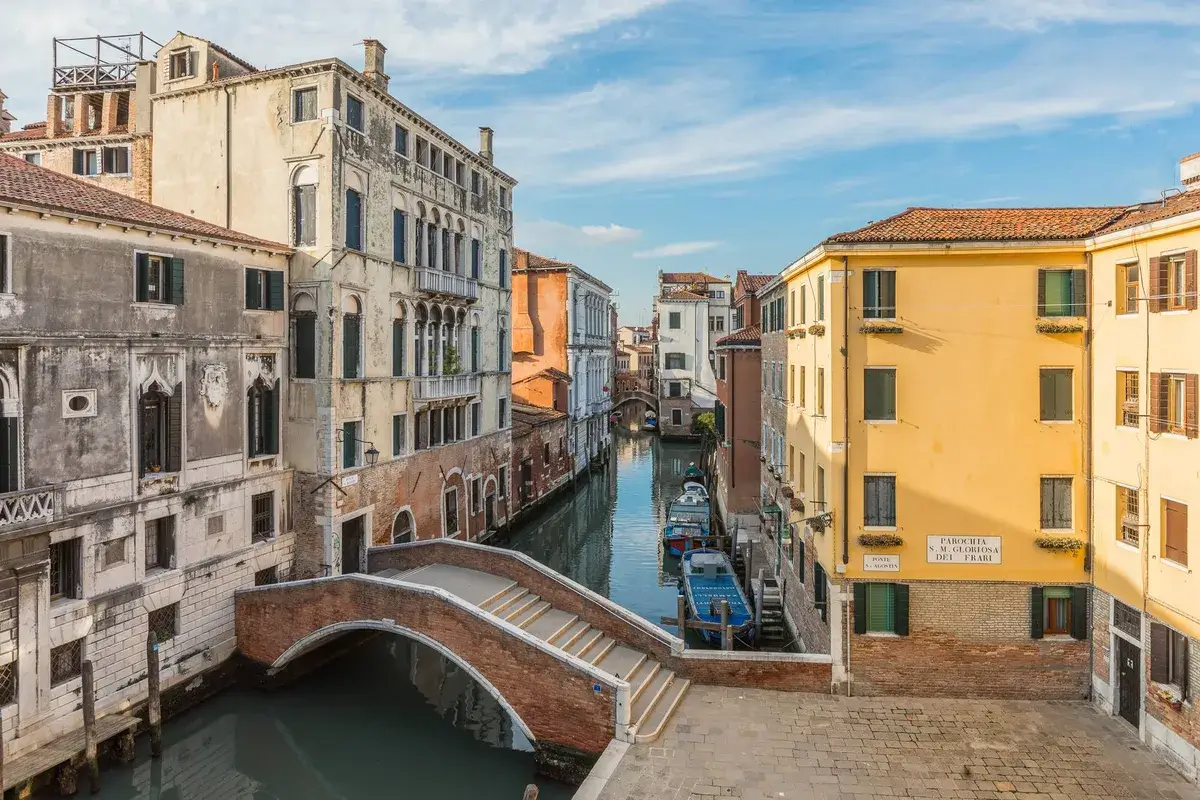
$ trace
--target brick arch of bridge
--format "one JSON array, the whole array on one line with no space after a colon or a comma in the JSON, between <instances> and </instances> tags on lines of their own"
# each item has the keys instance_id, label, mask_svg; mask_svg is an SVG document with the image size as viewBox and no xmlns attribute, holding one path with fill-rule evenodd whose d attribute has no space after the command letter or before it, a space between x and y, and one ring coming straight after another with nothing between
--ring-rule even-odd
<instances>
[{"instance_id":1,"label":"brick arch of bridge","mask_svg":"<svg viewBox=\"0 0 1200 800\"><path fill-rule=\"evenodd\" d=\"M658 398L652 394L638 390L620 395L615 400L613 407L613 411L615 411L627 403L634 401L640 401L644 403L657 413L658 407Z\"/></svg>"},{"instance_id":2,"label":"brick arch of bridge","mask_svg":"<svg viewBox=\"0 0 1200 800\"><path fill-rule=\"evenodd\" d=\"M235 627L239 652L260 669L272 675L293 660L341 634L356 630L383 630L423 641L464 667L508 709L533 743L539 772L561 780L579 783L612 738L629 740L630 685L554 647L445 590L376 576L353 574L238 590L235 599Z\"/></svg>"}]
</instances>

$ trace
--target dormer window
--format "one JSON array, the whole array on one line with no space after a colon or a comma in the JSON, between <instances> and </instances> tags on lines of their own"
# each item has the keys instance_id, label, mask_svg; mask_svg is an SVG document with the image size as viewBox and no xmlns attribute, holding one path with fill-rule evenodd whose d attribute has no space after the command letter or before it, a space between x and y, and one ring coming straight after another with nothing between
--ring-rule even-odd
<instances>
[{"instance_id":1,"label":"dormer window","mask_svg":"<svg viewBox=\"0 0 1200 800\"><path fill-rule=\"evenodd\" d=\"M170 54L169 69L169 79L174 80L183 78L194 77L196 73L196 52L190 48L175 51Z\"/></svg>"}]
</instances>

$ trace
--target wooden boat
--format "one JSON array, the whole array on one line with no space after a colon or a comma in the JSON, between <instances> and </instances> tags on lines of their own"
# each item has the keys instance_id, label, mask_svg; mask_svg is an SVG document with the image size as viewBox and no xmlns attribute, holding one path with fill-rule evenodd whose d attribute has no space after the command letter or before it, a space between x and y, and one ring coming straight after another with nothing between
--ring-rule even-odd
<instances>
[{"instance_id":1,"label":"wooden boat","mask_svg":"<svg viewBox=\"0 0 1200 800\"><path fill-rule=\"evenodd\" d=\"M707 492L700 486L699 491L687 490L685 484L685 491L669 505L663 536L668 555L681 556L693 548L708 546L711 535L710 522L710 506Z\"/></svg>"},{"instance_id":2,"label":"wooden boat","mask_svg":"<svg viewBox=\"0 0 1200 800\"><path fill-rule=\"evenodd\" d=\"M751 638L754 618L751 607L741 587L728 556L721 551L709 549L697 549L684 554L681 566L682 577L689 614L696 620L719 624L721 620L721 601L729 601L729 613L727 624L731 626L734 634L744 639ZM711 630L700 630L703 637L711 644L720 646L721 636L719 632Z\"/></svg>"},{"instance_id":3,"label":"wooden boat","mask_svg":"<svg viewBox=\"0 0 1200 800\"><path fill-rule=\"evenodd\" d=\"M703 481L704 475L703 471L692 462L691 462L685 470L683 474L684 480L697 481Z\"/></svg>"},{"instance_id":4,"label":"wooden boat","mask_svg":"<svg viewBox=\"0 0 1200 800\"><path fill-rule=\"evenodd\" d=\"M654 412L648 410L645 415L645 419L641 430L652 432L657 430L657 418Z\"/></svg>"}]
</instances>

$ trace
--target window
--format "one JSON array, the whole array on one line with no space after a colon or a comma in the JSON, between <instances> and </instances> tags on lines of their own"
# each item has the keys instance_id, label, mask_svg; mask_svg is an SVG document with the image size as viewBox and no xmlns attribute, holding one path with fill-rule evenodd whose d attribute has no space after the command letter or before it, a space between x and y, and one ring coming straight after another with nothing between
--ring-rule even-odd
<instances>
[{"instance_id":1,"label":"window","mask_svg":"<svg viewBox=\"0 0 1200 800\"><path fill-rule=\"evenodd\" d=\"M896 368L866 368L864 372L864 420L869 421L894 421L896 417Z\"/></svg>"},{"instance_id":2,"label":"window","mask_svg":"<svg viewBox=\"0 0 1200 800\"><path fill-rule=\"evenodd\" d=\"M895 597L894 584L866 584L866 615L867 619L866 632L871 633L878 633L882 632L895 633Z\"/></svg>"},{"instance_id":3,"label":"window","mask_svg":"<svg viewBox=\"0 0 1200 800\"><path fill-rule=\"evenodd\" d=\"M500 499L505 499L508 491L508 476L507 467L499 467L498 476L498 495Z\"/></svg>"},{"instance_id":4,"label":"window","mask_svg":"<svg viewBox=\"0 0 1200 800\"><path fill-rule=\"evenodd\" d=\"M17 696L17 663L14 661L7 664L0 666L0 707L9 705L16 702Z\"/></svg>"},{"instance_id":5,"label":"window","mask_svg":"<svg viewBox=\"0 0 1200 800\"><path fill-rule=\"evenodd\" d=\"M510 198L509 189L504 186L499 186L499 204L501 208L506 209L510 208Z\"/></svg>"},{"instance_id":6,"label":"window","mask_svg":"<svg viewBox=\"0 0 1200 800\"><path fill-rule=\"evenodd\" d=\"M724 332L724 316L710 316L709 325L711 332Z\"/></svg>"},{"instance_id":7,"label":"window","mask_svg":"<svg viewBox=\"0 0 1200 800\"><path fill-rule=\"evenodd\" d=\"M686 369L686 358L684 353L676 353L672 352L665 355L666 369Z\"/></svg>"},{"instance_id":8,"label":"window","mask_svg":"<svg viewBox=\"0 0 1200 800\"><path fill-rule=\"evenodd\" d=\"M481 174L478 170L472 169L471 172L471 191L473 195L480 196L482 192Z\"/></svg>"},{"instance_id":9,"label":"window","mask_svg":"<svg viewBox=\"0 0 1200 800\"><path fill-rule=\"evenodd\" d=\"M543 465L549 465L551 457L551 449L549 443L543 443Z\"/></svg>"},{"instance_id":10,"label":"window","mask_svg":"<svg viewBox=\"0 0 1200 800\"><path fill-rule=\"evenodd\" d=\"M1038 307L1037 311L1039 317L1058 317L1087 316L1087 271L1082 269L1074 270L1039 269L1038 274L1037 301Z\"/></svg>"},{"instance_id":11,"label":"window","mask_svg":"<svg viewBox=\"0 0 1200 800\"><path fill-rule=\"evenodd\" d=\"M1187 263L1184 255L1165 257L1166 281L1166 290L1165 305L1167 310L1183 310L1189 307L1188 296Z\"/></svg>"},{"instance_id":12,"label":"window","mask_svg":"<svg viewBox=\"0 0 1200 800\"><path fill-rule=\"evenodd\" d=\"M682 397L682 382L678 381L672 381L668 383L668 396L674 398Z\"/></svg>"},{"instance_id":13,"label":"window","mask_svg":"<svg viewBox=\"0 0 1200 800\"><path fill-rule=\"evenodd\" d=\"M393 457L397 457L401 455L405 452L407 446L406 442L407 416L404 414L393 415L392 433Z\"/></svg>"},{"instance_id":14,"label":"window","mask_svg":"<svg viewBox=\"0 0 1200 800\"><path fill-rule=\"evenodd\" d=\"M148 630L156 635L156 641L160 644L173 640L178 631L178 614L179 608L178 603L173 603L148 613Z\"/></svg>"},{"instance_id":15,"label":"window","mask_svg":"<svg viewBox=\"0 0 1200 800\"><path fill-rule=\"evenodd\" d=\"M816 415L825 415L825 371L823 367L817 367L816 395Z\"/></svg>"},{"instance_id":16,"label":"window","mask_svg":"<svg viewBox=\"0 0 1200 800\"><path fill-rule=\"evenodd\" d=\"M1068 477L1042 477L1041 482L1041 497L1040 508L1041 528L1046 530L1065 529L1072 529L1072 497L1073 479Z\"/></svg>"},{"instance_id":17,"label":"window","mask_svg":"<svg viewBox=\"0 0 1200 800\"><path fill-rule=\"evenodd\" d=\"M169 79L172 80L194 76L196 64L196 55L194 50L189 48L171 52L169 60Z\"/></svg>"},{"instance_id":18,"label":"window","mask_svg":"<svg viewBox=\"0 0 1200 800\"><path fill-rule=\"evenodd\" d=\"M1139 373L1131 370L1120 370L1116 373L1117 385L1117 425L1127 427L1139 427L1139 414L1140 410L1139 395Z\"/></svg>"},{"instance_id":19,"label":"window","mask_svg":"<svg viewBox=\"0 0 1200 800\"><path fill-rule=\"evenodd\" d=\"M1040 373L1040 421L1073 421L1073 371L1068 368L1041 368Z\"/></svg>"},{"instance_id":20,"label":"window","mask_svg":"<svg viewBox=\"0 0 1200 800\"><path fill-rule=\"evenodd\" d=\"M726 381L726 363L727 357L723 355L718 358L718 379L722 381Z\"/></svg>"},{"instance_id":21,"label":"window","mask_svg":"<svg viewBox=\"0 0 1200 800\"><path fill-rule=\"evenodd\" d=\"M406 372L407 355L406 350L407 337L405 321L401 319L394 319L392 325L392 377L404 376Z\"/></svg>"},{"instance_id":22,"label":"window","mask_svg":"<svg viewBox=\"0 0 1200 800\"><path fill-rule=\"evenodd\" d=\"M126 175L130 173L130 149L126 147L103 147L102 152L103 172L107 174L113 174Z\"/></svg>"},{"instance_id":23,"label":"window","mask_svg":"<svg viewBox=\"0 0 1200 800\"><path fill-rule=\"evenodd\" d=\"M140 470L143 477L159 473L172 473L180 470L182 420L180 395L183 385L177 385L173 394L168 396L156 382L150 390L142 395L139 405L139 448Z\"/></svg>"},{"instance_id":24,"label":"window","mask_svg":"<svg viewBox=\"0 0 1200 800\"><path fill-rule=\"evenodd\" d=\"M345 242L348 249L361 251L363 247L363 218L362 199L360 193L353 189L346 189L346 237Z\"/></svg>"},{"instance_id":25,"label":"window","mask_svg":"<svg viewBox=\"0 0 1200 800\"><path fill-rule=\"evenodd\" d=\"M499 252L499 286L502 288L508 288L509 283L508 264L508 251L502 248Z\"/></svg>"},{"instance_id":26,"label":"window","mask_svg":"<svg viewBox=\"0 0 1200 800\"><path fill-rule=\"evenodd\" d=\"M796 325L797 304L796 301L796 292L793 288L790 293L790 299L789 303L790 313L790 320L789 325L794 326Z\"/></svg>"},{"instance_id":27,"label":"window","mask_svg":"<svg viewBox=\"0 0 1200 800\"><path fill-rule=\"evenodd\" d=\"M1195 405L1193 397L1195 380L1192 376L1177 374L1169 374L1164 376L1163 382L1166 390L1167 407L1166 422L1166 430L1171 433L1192 435L1187 428L1194 427ZM1193 424L1189 426L1189 417L1193 418ZM1189 383L1193 385L1189 392Z\"/></svg>"},{"instance_id":28,"label":"window","mask_svg":"<svg viewBox=\"0 0 1200 800\"><path fill-rule=\"evenodd\" d=\"M343 422L342 440L343 452L342 463L343 469L350 469L360 466L361 462L360 444L361 422L357 421Z\"/></svg>"},{"instance_id":29,"label":"window","mask_svg":"<svg viewBox=\"0 0 1200 800\"><path fill-rule=\"evenodd\" d=\"M817 309L817 313L816 317L818 322L824 321L825 317L825 275L818 276L816 293Z\"/></svg>"},{"instance_id":30,"label":"window","mask_svg":"<svg viewBox=\"0 0 1200 800\"><path fill-rule=\"evenodd\" d=\"M57 686L81 675L83 639L77 639L52 649L50 655L51 686Z\"/></svg>"},{"instance_id":31,"label":"window","mask_svg":"<svg viewBox=\"0 0 1200 800\"><path fill-rule=\"evenodd\" d=\"M683 418L681 409L672 409L672 424L677 426L683 424Z\"/></svg>"},{"instance_id":32,"label":"window","mask_svg":"<svg viewBox=\"0 0 1200 800\"><path fill-rule=\"evenodd\" d=\"M908 635L908 586L903 584L859 583L853 586L854 630L856 634L885 634ZM822 606L825 602L824 571L814 560L814 595Z\"/></svg>"},{"instance_id":33,"label":"window","mask_svg":"<svg viewBox=\"0 0 1200 800\"><path fill-rule=\"evenodd\" d=\"M393 261L402 264L406 263L406 239L407 217L406 213L399 209L393 209Z\"/></svg>"},{"instance_id":34,"label":"window","mask_svg":"<svg viewBox=\"0 0 1200 800\"><path fill-rule=\"evenodd\" d=\"M362 378L361 361L362 314L358 312L362 309L353 298L350 303L352 310L343 312L343 378L348 379Z\"/></svg>"},{"instance_id":35,"label":"window","mask_svg":"<svg viewBox=\"0 0 1200 800\"><path fill-rule=\"evenodd\" d=\"M1189 640L1187 636L1161 624L1151 622L1150 660L1151 680L1156 683L1174 687L1182 699L1188 698L1189 656Z\"/></svg>"},{"instance_id":36,"label":"window","mask_svg":"<svg viewBox=\"0 0 1200 800\"><path fill-rule=\"evenodd\" d=\"M865 270L863 276L863 319L895 319L896 315L895 282L896 272L891 270Z\"/></svg>"},{"instance_id":37,"label":"window","mask_svg":"<svg viewBox=\"0 0 1200 800\"><path fill-rule=\"evenodd\" d=\"M151 520L147 520L145 524L145 566L147 571L158 569L175 569L175 516L169 516Z\"/></svg>"},{"instance_id":38,"label":"window","mask_svg":"<svg viewBox=\"0 0 1200 800\"><path fill-rule=\"evenodd\" d=\"M81 560L82 538L78 537L52 544L50 548L50 590L51 600L62 598L70 598L77 599L82 597L81 574Z\"/></svg>"},{"instance_id":39,"label":"window","mask_svg":"<svg viewBox=\"0 0 1200 800\"><path fill-rule=\"evenodd\" d=\"M798 396L798 403L801 408L805 407L806 403L806 367L802 364L799 368Z\"/></svg>"},{"instance_id":40,"label":"window","mask_svg":"<svg viewBox=\"0 0 1200 800\"><path fill-rule=\"evenodd\" d=\"M293 122L304 122L314 120L318 117L317 106L317 87L293 90Z\"/></svg>"},{"instance_id":41,"label":"window","mask_svg":"<svg viewBox=\"0 0 1200 800\"><path fill-rule=\"evenodd\" d=\"M1163 498L1161 504L1163 536L1162 557L1177 564L1184 566L1188 565L1188 509L1186 505L1180 502Z\"/></svg>"},{"instance_id":42,"label":"window","mask_svg":"<svg viewBox=\"0 0 1200 800\"><path fill-rule=\"evenodd\" d=\"M364 122L364 106L362 100L348 93L346 101L346 120L348 127L361 133L365 131Z\"/></svg>"},{"instance_id":43,"label":"window","mask_svg":"<svg viewBox=\"0 0 1200 800\"><path fill-rule=\"evenodd\" d=\"M1138 489L1121 486L1116 486L1117 523L1116 527L1118 540L1136 547L1140 547L1140 506L1139 493Z\"/></svg>"},{"instance_id":44,"label":"window","mask_svg":"<svg viewBox=\"0 0 1200 800\"><path fill-rule=\"evenodd\" d=\"M247 414L248 458L254 458L264 455L277 454L279 450L279 379L269 385L260 378L255 381L247 392Z\"/></svg>"},{"instance_id":45,"label":"window","mask_svg":"<svg viewBox=\"0 0 1200 800\"><path fill-rule=\"evenodd\" d=\"M816 502L824 507L825 499L825 471L823 467L817 465L817 471Z\"/></svg>"},{"instance_id":46,"label":"window","mask_svg":"<svg viewBox=\"0 0 1200 800\"><path fill-rule=\"evenodd\" d=\"M254 495L251 500L252 527L251 525L252 542L260 542L273 538L275 531L275 505L273 492L267 492Z\"/></svg>"},{"instance_id":47,"label":"window","mask_svg":"<svg viewBox=\"0 0 1200 800\"><path fill-rule=\"evenodd\" d=\"M316 365L316 315L312 313L304 313L293 316L294 336L294 377L298 379L315 379Z\"/></svg>"},{"instance_id":48,"label":"window","mask_svg":"<svg viewBox=\"0 0 1200 800\"><path fill-rule=\"evenodd\" d=\"M444 502L444 510L445 536L454 536L459 533L458 512L458 489L453 487L446 490L443 498Z\"/></svg>"},{"instance_id":49,"label":"window","mask_svg":"<svg viewBox=\"0 0 1200 800\"><path fill-rule=\"evenodd\" d=\"M806 483L806 460L805 453L802 451L793 455L793 478L795 485L794 489L798 492L804 492Z\"/></svg>"},{"instance_id":50,"label":"window","mask_svg":"<svg viewBox=\"0 0 1200 800\"><path fill-rule=\"evenodd\" d=\"M470 405L470 435L474 437L481 435L481 404L477 402Z\"/></svg>"},{"instance_id":51,"label":"window","mask_svg":"<svg viewBox=\"0 0 1200 800\"><path fill-rule=\"evenodd\" d=\"M895 476L867 475L864 479L864 527L896 527L896 517Z\"/></svg>"},{"instance_id":52,"label":"window","mask_svg":"<svg viewBox=\"0 0 1200 800\"><path fill-rule=\"evenodd\" d=\"M409 156L408 143L408 131L403 126L396 124L394 128L394 147L395 153L405 157Z\"/></svg>"},{"instance_id":53,"label":"window","mask_svg":"<svg viewBox=\"0 0 1200 800\"><path fill-rule=\"evenodd\" d=\"M681 329L681 312L669 312L669 322L668 327L671 329Z\"/></svg>"},{"instance_id":54,"label":"window","mask_svg":"<svg viewBox=\"0 0 1200 800\"><path fill-rule=\"evenodd\" d=\"M283 271L248 268L245 272L245 308L252 310L282 310L284 306L284 275Z\"/></svg>"},{"instance_id":55,"label":"window","mask_svg":"<svg viewBox=\"0 0 1200 800\"><path fill-rule=\"evenodd\" d=\"M42 162L42 157L40 152L32 152L23 154L23 157L26 162L38 166L40 166Z\"/></svg>"},{"instance_id":56,"label":"window","mask_svg":"<svg viewBox=\"0 0 1200 800\"><path fill-rule=\"evenodd\" d=\"M1117 265L1118 286L1117 291L1118 307L1117 314L1136 314L1139 310L1140 282L1139 263Z\"/></svg>"},{"instance_id":57,"label":"window","mask_svg":"<svg viewBox=\"0 0 1200 800\"><path fill-rule=\"evenodd\" d=\"M795 392L796 386L795 382L796 376L796 369L795 365L789 365L788 370L788 378L787 399L790 405L795 403Z\"/></svg>"},{"instance_id":58,"label":"window","mask_svg":"<svg viewBox=\"0 0 1200 800\"><path fill-rule=\"evenodd\" d=\"M136 274L135 279L136 302L146 302L179 305L184 303L184 259L144 253L137 253L135 257Z\"/></svg>"},{"instance_id":59,"label":"window","mask_svg":"<svg viewBox=\"0 0 1200 800\"><path fill-rule=\"evenodd\" d=\"M507 427L508 409L508 398L501 397L498 401L498 428L503 428Z\"/></svg>"},{"instance_id":60,"label":"window","mask_svg":"<svg viewBox=\"0 0 1200 800\"><path fill-rule=\"evenodd\" d=\"M254 575L254 586L264 586L275 585L279 583L279 566L273 566L256 571Z\"/></svg>"},{"instance_id":61,"label":"window","mask_svg":"<svg viewBox=\"0 0 1200 800\"><path fill-rule=\"evenodd\" d=\"M1070 633L1072 610L1072 590L1068 587L1045 587L1043 591L1044 605L1043 634L1048 635L1065 635Z\"/></svg>"},{"instance_id":62,"label":"window","mask_svg":"<svg viewBox=\"0 0 1200 800\"><path fill-rule=\"evenodd\" d=\"M294 186L292 191L293 217L293 244L300 247L310 247L316 244L316 186L312 184Z\"/></svg>"}]
</instances>

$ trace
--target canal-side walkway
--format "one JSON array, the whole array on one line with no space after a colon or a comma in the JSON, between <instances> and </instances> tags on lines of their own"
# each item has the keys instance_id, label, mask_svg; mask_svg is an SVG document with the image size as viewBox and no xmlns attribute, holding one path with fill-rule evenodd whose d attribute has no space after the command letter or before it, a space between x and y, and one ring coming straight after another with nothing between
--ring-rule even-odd
<instances>
[{"instance_id":1,"label":"canal-side walkway","mask_svg":"<svg viewBox=\"0 0 1200 800\"><path fill-rule=\"evenodd\" d=\"M1131 800L1198 800L1200 792L1143 745L1125 722L1101 715L1082 703L840 697L693 686L661 739L649 745L631 745L595 800L644 800L731 797L758 800L840 800L881 797L968 798L972 800L1081 800L1088 798L1127 798Z\"/></svg>"}]
</instances>

